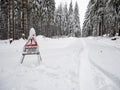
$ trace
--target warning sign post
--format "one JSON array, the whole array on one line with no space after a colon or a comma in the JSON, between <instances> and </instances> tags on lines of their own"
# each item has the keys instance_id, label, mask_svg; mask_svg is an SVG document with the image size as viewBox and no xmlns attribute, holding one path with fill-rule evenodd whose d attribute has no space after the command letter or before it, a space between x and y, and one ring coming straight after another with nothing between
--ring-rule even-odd
<instances>
[{"instance_id":1,"label":"warning sign post","mask_svg":"<svg viewBox=\"0 0 120 90\"><path fill-rule=\"evenodd\" d=\"M37 55L38 57L38 62L39 64L42 59L39 51L39 47L37 42L35 38L35 33L33 33L28 39L27 43L24 45L22 56L21 64L22 64L25 57L25 55ZM33 28L31 30L35 30ZM35 32L36 31L34 31L34 32Z\"/></svg>"}]
</instances>

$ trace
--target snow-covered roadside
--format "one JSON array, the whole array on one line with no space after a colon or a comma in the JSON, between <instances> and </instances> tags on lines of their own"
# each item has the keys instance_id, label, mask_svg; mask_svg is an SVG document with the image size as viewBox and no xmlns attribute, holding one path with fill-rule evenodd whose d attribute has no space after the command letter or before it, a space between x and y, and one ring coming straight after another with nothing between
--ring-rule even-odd
<instances>
[{"instance_id":1,"label":"snow-covered roadside","mask_svg":"<svg viewBox=\"0 0 120 90\"><path fill-rule=\"evenodd\" d=\"M98 65L99 65L105 69L113 74L114 74L120 78L120 72L118 70L120 63L120 58L119 60L120 52L120 46L117 44L113 44L118 41L111 41L109 38L109 40L103 39L105 40L101 39L103 40L86 40L86 43L89 44L88 46L90 50L88 51L90 51L89 56L94 62L98 63ZM119 42L120 41L119 38L118 40ZM111 42L111 46L110 44ZM105 44L106 43L108 44ZM116 48L117 47L119 48Z\"/></svg>"},{"instance_id":2,"label":"snow-covered roadside","mask_svg":"<svg viewBox=\"0 0 120 90\"><path fill-rule=\"evenodd\" d=\"M114 42L109 38L110 39L106 38L98 39L91 38L93 39L84 39L84 41L86 44L87 45L86 48L88 48L88 53L89 51L88 56L89 60L92 66L92 68L95 72L93 76L94 76L94 79L96 83L97 88L95 89L102 90L119 90L120 88L120 73L118 69L120 64L119 55L120 57L120 51L119 53L120 48L115 49L117 48L115 47L118 47L118 44L113 44L119 41L114 41Z\"/></svg>"},{"instance_id":3,"label":"snow-covered roadside","mask_svg":"<svg viewBox=\"0 0 120 90\"><path fill-rule=\"evenodd\" d=\"M100 44L99 46L100 43L97 43L99 45L96 45L96 43L95 39L93 42L91 39L84 39L82 40L84 48L84 49L81 55L81 61L80 68L81 66L80 73L81 71L80 76L80 81L81 79L80 84L81 90L90 90L88 89L97 90L118 90L120 89L119 85L120 85L119 80L120 79L114 76L116 75L112 75L109 71L105 71L106 69L106 67L102 67L102 64L98 63L101 61L99 56L101 56L97 54L97 52L100 48ZM105 54L102 58L104 59L103 66L106 62L107 61L103 58L105 58ZM109 60L111 60L110 58L112 57L109 57ZM117 62L113 62L114 64ZM111 54L111 52L108 53ZM113 72L112 69L111 72ZM110 47L109 49L111 49ZM107 65L109 65L108 63ZM99 65L101 66L98 66Z\"/></svg>"},{"instance_id":4,"label":"snow-covered roadside","mask_svg":"<svg viewBox=\"0 0 120 90\"><path fill-rule=\"evenodd\" d=\"M26 56L24 61L22 65L21 66L20 61L22 54L22 50L24 45L26 41L21 39L13 42L11 45L6 41L0 41L0 90L119 90L120 88L120 73L118 69L119 69L120 62L119 58L120 54L120 49L119 47L120 39L113 41L112 42L110 38L95 38L91 37L87 38L66 38L52 39L39 36L38 35L37 39L39 46L39 48L41 55L43 61L39 65L37 60L37 56Z\"/></svg>"},{"instance_id":5,"label":"snow-covered roadside","mask_svg":"<svg viewBox=\"0 0 120 90\"><path fill-rule=\"evenodd\" d=\"M81 48L77 47L76 41L76 38L57 39L41 38L37 38L41 55L43 60L40 65L38 65L36 56L26 56L23 64L21 66L20 64L20 60L22 52L23 44L24 46L25 42L24 40L14 41L11 45L9 44L5 44L3 47L1 44L0 49L0 58L1 56L0 63L0 90L71 90L76 89L74 90L79 90L79 73L78 69L79 61L78 61L76 52L82 51L81 50Z\"/></svg>"}]
</instances>

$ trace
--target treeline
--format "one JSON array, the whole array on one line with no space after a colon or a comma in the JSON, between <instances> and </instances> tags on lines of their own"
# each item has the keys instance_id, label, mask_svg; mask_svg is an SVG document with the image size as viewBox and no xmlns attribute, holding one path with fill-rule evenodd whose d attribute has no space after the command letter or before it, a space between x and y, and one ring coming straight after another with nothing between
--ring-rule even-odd
<instances>
[{"instance_id":1,"label":"treeline","mask_svg":"<svg viewBox=\"0 0 120 90\"><path fill-rule=\"evenodd\" d=\"M83 26L82 32L82 36L104 36L102 35L112 36L119 35L120 37L120 0L90 0L89 3L89 5L88 5L85 17L85 20Z\"/></svg>"},{"instance_id":2,"label":"treeline","mask_svg":"<svg viewBox=\"0 0 120 90\"><path fill-rule=\"evenodd\" d=\"M56 31L55 36L67 36L80 37L81 35L80 21L79 14L79 10L77 2L76 3L74 8L73 10L73 5L71 0L71 3L69 5L69 9L66 7L68 7L67 4L63 5L61 3L55 11L55 25L56 29L55 29L57 32Z\"/></svg>"},{"instance_id":3,"label":"treeline","mask_svg":"<svg viewBox=\"0 0 120 90\"><path fill-rule=\"evenodd\" d=\"M35 28L37 36L38 35L43 35L49 37L58 36L60 37L65 35L66 36L75 36L79 37L80 36L81 28L80 30L79 12L77 2L76 3L74 11L73 8L72 3L71 1L69 9L68 11L67 4L64 6L61 5L57 8L55 8L55 1L53 0L0 0L0 39L10 39L10 38L14 39L18 39L22 37L25 38L27 38L29 33L30 28Z\"/></svg>"},{"instance_id":4,"label":"treeline","mask_svg":"<svg viewBox=\"0 0 120 90\"><path fill-rule=\"evenodd\" d=\"M40 34L47 36L51 36L48 34L51 34L51 28L54 22L54 18L55 4L54 0L0 0L0 39L10 39L8 38L18 39L22 37L28 38L29 30L32 26L33 27L36 29L37 35Z\"/></svg>"}]
</instances>

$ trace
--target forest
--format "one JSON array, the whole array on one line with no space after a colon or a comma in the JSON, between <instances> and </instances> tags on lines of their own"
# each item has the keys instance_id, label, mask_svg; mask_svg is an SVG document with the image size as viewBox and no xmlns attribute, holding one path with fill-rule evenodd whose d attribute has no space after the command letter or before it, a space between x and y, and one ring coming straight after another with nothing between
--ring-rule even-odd
<instances>
[{"instance_id":1,"label":"forest","mask_svg":"<svg viewBox=\"0 0 120 90\"><path fill-rule=\"evenodd\" d=\"M120 0L90 0L88 5L85 17L85 20L83 26L82 33L84 34L82 34L84 37L89 36L101 36L105 35L106 36L111 36L109 37L117 35L120 36Z\"/></svg>"},{"instance_id":2,"label":"forest","mask_svg":"<svg viewBox=\"0 0 120 90\"><path fill-rule=\"evenodd\" d=\"M72 0L69 6L69 10L67 4L63 5L61 4L57 7L55 7L55 1L53 0L0 0L0 39L8 39L12 38L13 40L16 39L23 38L27 38L29 33L30 28L35 28L37 36L38 35L42 35L48 37L54 37L71 36L80 37L81 33L79 15L79 11L77 1L74 9L73 7Z\"/></svg>"},{"instance_id":3,"label":"forest","mask_svg":"<svg viewBox=\"0 0 120 90\"><path fill-rule=\"evenodd\" d=\"M65 37L63 36L72 37L78 37L97 36L105 36L103 35L109 36L113 36L117 35L120 36L120 0L90 0L89 2L85 16L84 22L81 30L80 23L79 4L78 5L77 1L73 8L73 5L72 0L71 1L69 5L65 4L61 4L57 7L56 8L55 1L56 0L0 0L0 39L8 39L12 38L14 41L14 39L27 38L29 33L30 28L35 28L37 36L38 35L42 35L48 37Z\"/></svg>"}]
</instances>

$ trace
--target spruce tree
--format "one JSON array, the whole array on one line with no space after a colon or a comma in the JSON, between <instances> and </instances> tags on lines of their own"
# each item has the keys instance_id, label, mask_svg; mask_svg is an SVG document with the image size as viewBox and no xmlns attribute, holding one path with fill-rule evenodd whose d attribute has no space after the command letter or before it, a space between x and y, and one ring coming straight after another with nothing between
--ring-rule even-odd
<instances>
[{"instance_id":1,"label":"spruce tree","mask_svg":"<svg viewBox=\"0 0 120 90\"><path fill-rule=\"evenodd\" d=\"M119 30L120 32L119 23L120 23L119 20L120 15L119 14L120 0L90 0L87 10L85 17L85 22L84 20L83 28L82 33L83 31L84 36L103 36L105 34L110 36L114 36L117 34L115 33L120 33Z\"/></svg>"},{"instance_id":2,"label":"spruce tree","mask_svg":"<svg viewBox=\"0 0 120 90\"><path fill-rule=\"evenodd\" d=\"M45 2L44 3L47 10L46 11L47 27L46 32L46 33L48 37L51 37L52 35L54 22L54 18L55 6L55 1L53 0L45 0Z\"/></svg>"},{"instance_id":3,"label":"spruce tree","mask_svg":"<svg viewBox=\"0 0 120 90\"><path fill-rule=\"evenodd\" d=\"M74 22L73 24L74 18L73 9L72 0L69 6L68 19L68 32L69 36L75 36L73 32L75 31L73 31L74 27Z\"/></svg>"},{"instance_id":4,"label":"spruce tree","mask_svg":"<svg viewBox=\"0 0 120 90\"><path fill-rule=\"evenodd\" d=\"M81 33L80 24L79 11L77 2L76 1L74 12L74 33L76 37L80 37Z\"/></svg>"},{"instance_id":5,"label":"spruce tree","mask_svg":"<svg viewBox=\"0 0 120 90\"><path fill-rule=\"evenodd\" d=\"M57 29L56 31L58 36L62 36L62 12L63 14L62 4L60 4L56 10L56 19L55 20L57 21L55 21Z\"/></svg>"},{"instance_id":6,"label":"spruce tree","mask_svg":"<svg viewBox=\"0 0 120 90\"><path fill-rule=\"evenodd\" d=\"M68 11L67 4L65 4L63 8L63 30L64 34L62 35L68 35L68 25L67 27L68 19Z\"/></svg>"}]
</instances>

